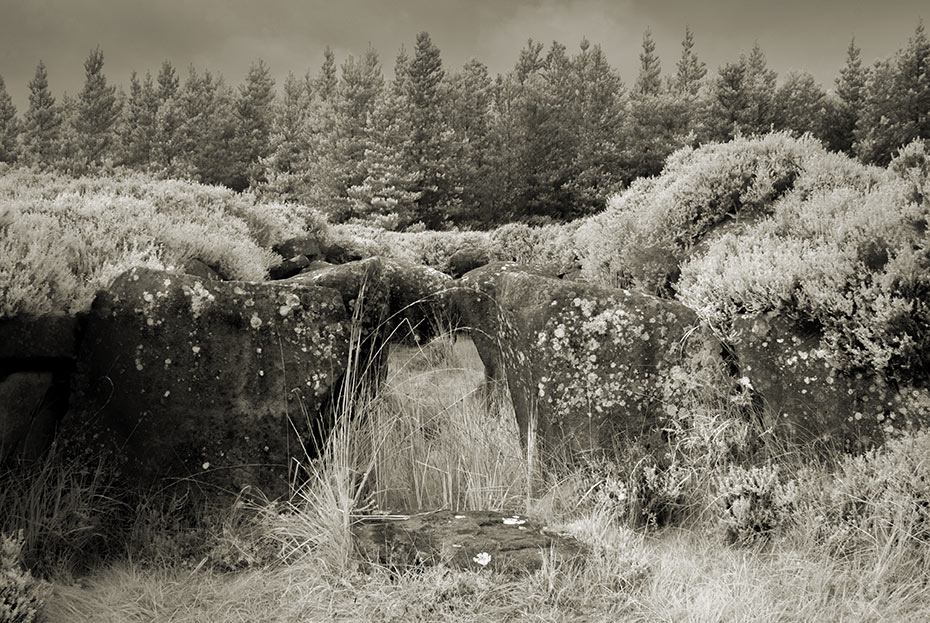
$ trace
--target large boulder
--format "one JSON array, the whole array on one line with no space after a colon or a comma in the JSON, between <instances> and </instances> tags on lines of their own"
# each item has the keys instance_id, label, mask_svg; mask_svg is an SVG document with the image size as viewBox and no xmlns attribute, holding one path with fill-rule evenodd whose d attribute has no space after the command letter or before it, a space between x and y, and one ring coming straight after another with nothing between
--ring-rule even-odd
<instances>
[{"instance_id":1,"label":"large boulder","mask_svg":"<svg viewBox=\"0 0 930 623\"><path fill-rule=\"evenodd\" d=\"M850 372L844 369L816 327L805 327L774 312L735 319L730 342L744 380L764 401L766 414L772 419L766 424L776 428L784 437L800 441L841 442L848 450L857 451L874 446L895 430L930 425L930 393L924 388L896 388L874 371L861 370Z\"/></svg>"},{"instance_id":2,"label":"large boulder","mask_svg":"<svg viewBox=\"0 0 930 623\"><path fill-rule=\"evenodd\" d=\"M639 293L547 277L540 270L507 263L492 264L465 275L453 295L455 307L472 334L482 360L492 376L506 377L523 440L535 421L536 442L546 452L608 449L628 438L640 440L646 447L657 445L669 418L690 407L691 395L685 390L694 375L725 368L720 343L710 332L700 327L696 314L679 303Z\"/></svg>"},{"instance_id":3,"label":"large boulder","mask_svg":"<svg viewBox=\"0 0 930 623\"><path fill-rule=\"evenodd\" d=\"M170 476L236 493L245 485L257 487L269 495L285 493L293 461L305 461L320 409L347 362L349 320L339 293L333 289L288 282L258 283L208 281L187 275L135 268L117 278L110 288L98 294L87 319L63 442L74 452L113 452L122 463L122 472L131 484L145 485Z\"/></svg>"},{"instance_id":4,"label":"large boulder","mask_svg":"<svg viewBox=\"0 0 930 623\"><path fill-rule=\"evenodd\" d=\"M522 516L489 511L437 511L410 515L368 516L352 528L358 549L364 558L377 564L400 568L442 564L451 568L475 570L485 568L514 576L522 575L539 569L553 553L563 562L583 564L584 549L575 539L552 532L534 520Z\"/></svg>"},{"instance_id":5,"label":"large boulder","mask_svg":"<svg viewBox=\"0 0 930 623\"><path fill-rule=\"evenodd\" d=\"M429 339L442 327L440 320L446 309L445 292L451 281L449 276L432 268L393 258L373 257L338 265L328 266L305 272L290 279L290 282L330 287L340 292L350 312L357 315L361 323L362 335L367 336L377 332L388 342L415 342Z\"/></svg>"}]
</instances>

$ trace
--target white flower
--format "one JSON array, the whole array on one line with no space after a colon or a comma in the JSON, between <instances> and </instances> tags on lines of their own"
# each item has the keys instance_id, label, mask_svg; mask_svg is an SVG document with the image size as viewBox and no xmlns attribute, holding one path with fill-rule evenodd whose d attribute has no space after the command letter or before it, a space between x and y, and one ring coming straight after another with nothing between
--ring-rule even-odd
<instances>
[{"instance_id":1,"label":"white flower","mask_svg":"<svg viewBox=\"0 0 930 623\"><path fill-rule=\"evenodd\" d=\"M478 564L482 566L486 566L491 561L491 556L486 552L482 552L473 557L473 561Z\"/></svg>"}]
</instances>

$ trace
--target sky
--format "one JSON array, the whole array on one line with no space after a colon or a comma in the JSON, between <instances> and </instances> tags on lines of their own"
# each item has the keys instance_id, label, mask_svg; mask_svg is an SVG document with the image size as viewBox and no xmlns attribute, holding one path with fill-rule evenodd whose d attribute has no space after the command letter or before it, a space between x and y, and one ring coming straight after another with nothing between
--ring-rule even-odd
<instances>
[{"instance_id":1,"label":"sky","mask_svg":"<svg viewBox=\"0 0 930 623\"><path fill-rule=\"evenodd\" d=\"M696 52L711 73L758 43L780 77L791 70L807 70L828 89L844 62L848 43L854 35L866 63L889 56L905 45L920 19L930 19L930 3L919 0L472 0L0 0L0 75L20 112L28 105L28 84L40 59L46 63L53 95L78 94L83 83L83 60L98 45L105 57L105 72L111 82L127 85L131 71L155 73L163 60L170 60L184 76L189 65L221 73L229 83L239 84L251 63L263 58L281 85L287 72L317 74L325 45L332 47L340 63L350 54L360 56L370 44L379 52L387 76L402 45L412 51L417 32L426 30L441 51L444 67L456 69L473 57L488 65L493 74L510 71L528 38L546 43L561 41L573 54L583 37L601 46L628 86L636 79L643 32L651 29L664 72L673 72L686 26L694 30Z\"/></svg>"}]
</instances>

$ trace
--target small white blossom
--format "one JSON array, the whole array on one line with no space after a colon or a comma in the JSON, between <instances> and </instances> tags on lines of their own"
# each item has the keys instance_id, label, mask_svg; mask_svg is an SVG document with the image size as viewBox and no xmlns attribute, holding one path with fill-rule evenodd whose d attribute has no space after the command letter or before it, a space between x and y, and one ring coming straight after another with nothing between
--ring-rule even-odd
<instances>
[{"instance_id":1,"label":"small white blossom","mask_svg":"<svg viewBox=\"0 0 930 623\"><path fill-rule=\"evenodd\" d=\"M482 552L473 557L473 561L481 566L485 566L490 563L491 557L487 552Z\"/></svg>"}]
</instances>

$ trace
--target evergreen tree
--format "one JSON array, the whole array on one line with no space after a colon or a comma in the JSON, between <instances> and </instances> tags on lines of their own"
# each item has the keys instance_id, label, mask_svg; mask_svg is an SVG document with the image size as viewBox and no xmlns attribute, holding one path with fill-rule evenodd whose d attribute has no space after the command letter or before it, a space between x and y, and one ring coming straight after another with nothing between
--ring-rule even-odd
<instances>
[{"instance_id":1,"label":"evergreen tree","mask_svg":"<svg viewBox=\"0 0 930 623\"><path fill-rule=\"evenodd\" d=\"M78 136L79 153L84 165L93 168L101 165L104 159L109 156L115 134L114 129L120 114L121 104L117 97L115 86L108 86L103 70L104 58L101 49L93 49L84 63L85 75L85 83L78 99L78 107L74 127Z\"/></svg>"},{"instance_id":2,"label":"evergreen tree","mask_svg":"<svg viewBox=\"0 0 930 623\"><path fill-rule=\"evenodd\" d=\"M180 88L180 79L173 65L167 60L162 63L156 78L156 113L152 157L152 164L158 169L169 171L177 168L183 149L183 137L178 134L183 120L178 100Z\"/></svg>"},{"instance_id":3,"label":"evergreen tree","mask_svg":"<svg viewBox=\"0 0 930 623\"><path fill-rule=\"evenodd\" d=\"M305 155L308 145L305 128L312 94L308 89L309 81L299 79L290 71L284 81L282 99L276 107L271 137L271 154L265 164L266 177L286 175L299 171L300 161Z\"/></svg>"},{"instance_id":4,"label":"evergreen tree","mask_svg":"<svg viewBox=\"0 0 930 623\"><path fill-rule=\"evenodd\" d=\"M28 83L29 93L29 105L24 118L22 137L24 159L30 164L47 167L53 165L58 156L62 122L61 114L49 89L45 62L39 61L33 79Z\"/></svg>"},{"instance_id":5,"label":"evergreen tree","mask_svg":"<svg viewBox=\"0 0 930 623\"><path fill-rule=\"evenodd\" d=\"M677 70L674 84L676 93L680 96L697 96L707 72L705 64L698 59L694 51L694 40L693 33L690 28L686 28L685 37L682 43L682 54L676 66Z\"/></svg>"},{"instance_id":6,"label":"evergreen tree","mask_svg":"<svg viewBox=\"0 0 930 623\"><path fill-rule=\"evenodd\" d=\"M137 74L133 71L130 81L130 89L120 133L121 153L121 163L139 169L144 169L153 161L158 105L157 92L151 74L147 72L142 82L139 81Z\"/></svg>"},{"instance_id":7,"label":"evergreen tree","mask_svg":"<svg viewBox=\"0 0 930 623\"><path fill-rule=\"evenodd\" d=\"M404 88L404 108L408 117L407 124L412 133L407 161L414 167L409 171L419 178L418 218L431 228L441 227L447 219L450 212L456 209L459 199L456 192L456 185L449 175L452 169L451 160L454 156L454 146L453 133L443 117L444 103L443 79L445 74L443 69L439 50L433 43L428 33L422 31L417 37L414 54L401 81Z\"/></svg>"},{"instance_id":8,"label":"evergreen tree","mask_svg":"<svg viewBox=\"0 0 930 623\"><path fill-rule=\"evenodd\" d=\"M856 46L854 37L847 48L847 55L845 64L835 82L837 102L835 108L835 114L831 121L832 132L829 142L831 148L851 154L853 149L855 129L864 100L867 73L862 65L860 49Z\"/></svg>"},{"instance_id":9,"label":"evergreen tree","mask_svg":"<svg viewBox=\"0 0 930 623\"><path fill-rule=\"evenodd\" d=\"M704 140L717 141L728 141L741 131L743 115L749 104L746 86L746 71L745 64L741 62L735 63L726 63L718 69L718 74L711 89L708 93L708 98L704 107L705 113L705 119L703 124Z\"/></svg>"},{"instance_id":10,"label":"evergreen tree","mask_svg":"<svg viewBox=\"0 0 930 623\"><path fill-rule=\"evenodd\" d=\"M170 173L205 183L230 185L235 181L230 174L234 169L235 155L232 145L235 138L234 96L221 78L216 78L208 71L199 73L191 66L187 79L177 95L177 110L181 121L176 133L177 156L172 162Z\"/></svg>"},{"instance_id":11,"label":"evergreen tree","mask_svg":"<svg viewBox=\"0 0 930 623\"><path fill-rule=\"evenodd\" d=\"M360 60L350 56L342 66L341 79L337 90L336 109L336 138L338 150L337 159L340 166L339 176L341 186L344 190L363 181L366 175L365 152L370 148L367 127L377 99L384 87L384 82L378 53L370 46Z\"/></svg>"},{"instance_id":12,"label":"evergreen tree","mask_svg":"<svg viewBox=\"0 0 930 623\"><path fill-rule=\"evenodd\" d=\"M17 116L17 112L12 100L6 89L5 83L1 75L0 77L0 162L12 163L16 161L17 157L17 140L20 130L20 126Z\"/></svg>"},{"instance_id":13,"label":"evergreen tree","mask_svg":"<svg viewBox=\"0 0 930 623\"><path fill-rule=\"evenodd\" d=\"M634 178L655 175L660 172L668 155L683 144L683 128L682 119L686 113L687 100L683 99L686 95L680 95L662 87L660 62L655 53L655 45L648 29L643 37L640 70L635 86L630 96L628 123L626 127L624 181L628 183Z\"/></svg>"},{"instance_id":14,"label":"evergreen tree","mask_svg":"<svg viewBox=\"0 0 930 623\"><path fill-rule=\"evenodd\" d=\"M727 63L718 70L718 75L703 107L705 140L729 141L736 135L764 134L771 130L776 121L775 110L775 97L777 74L768 68L764 54L757 42L748 57L743 54L737 63Z\"/></svg>"},{"instance_id":15,"label":"evergreen tree","mask_svg":"<svg viewBox=\"0 0 930 623\"><path fill-rule=\"evenodd\" d=\"M652 38L651 31L647 29L644 33L642 44L642 51L639 56L640 62L640 71L633 90L635 94L646 96L657 96L661 88L661 71L660 62L655 53L655 43Z\"/></svg>"},{"instance_id":16,"label":"evergreen tree","mask_svg":"<svg viewBox=\"0 0 930 623\"><path fill-rule=\"evenodd\" d=\"M409 118L400 113L405 105L402 93L394 89L380 93L370 118L368 146L364 154L366 177L360 182L347 188L347 195L352 205L352 215L363 218L378 218L380 223L390 228L401 229L417 221L421 215L418 202L422 195L421 172L411 165L408 159L413 150L411 129L404 124Z\"/></svg>"},{"instance_id":17,"label":"evergreen tree","mask_svg":"<svg viewBox=\"0 0 930 623\"><path fill-rule=\"evenodd\" d=\"M746 134L762 134L770 131L775 119L774 98L776 87L777 75L775 71L768 69L765 55L757 42L745 62L745 73L747 93L747 109L743 117L741 130Z\"/></svg>"},{"instance_id":18,"label":"evergreen tree","mask_svg":"<svg viewBox=\"0 0 930 623\"><path fill-rule=\"evenodd\" d=\"M486 66L476 60L469 60L462 69L449 78L446 116L455 138L458 157L453 163L455 170L452 175L461 186L462 212L456 219L479 224L486 221L488 208L492 203L493 186L487 183L493 176L490 154L490 112L493 83Z\"/></svg>"},{"instance_id":19,"label":"evergreen tree","mask_svg":"<svg viewBox=\"0 0 930 623\"><path fill-rule=\"evenodd\" d=\"M809 133L821 140L827 139L829 129L827 125L830 111L826 93L808 72L790 72L774 96L775 112L775 130L791 130L799 134Z\"/></svg>"},{"instance_id":20,"label":"evergreen tree","mask_svg":"<svg viewBox=\"0 0 930 623\"><path fill-rule=\"evenodd\" d=\"M609 64L600 46L596 45L586 48L583 41L581 52L573 58L575 84L578 100L576 120L570 131L575 130L577 140L572 167L572 176L565 188L571 192L571 204L564 207L555 217L565 220L587 215L600 210L604 207L606 197L622 183L623 149L626 98L623 84L619 76Z\"/></svg>"},{"instance_id":21,"label":"evergreen tree","mask_svg":"<svg viewBox=\"0 0 930 623\"><path fill-rule=\"evenodd\" d=\"M336 69L335 56L331 48L327 46L324 51L324 58L319 75L312 86L312 91L316 93L321 100L328 101L332 99L335 95L338 82Z\"/></svg>"},{"instance_id":22,"label":"evergreen tree","mask_svg":"<svg viewBox=\"0 0 930 623\"><path fill-rule=\"evenodd\" d=\"M234 169L227 174L226 184L236 190L243 190L249 186L250 179L261 178L261 160L270 154L271 146L270 140L273 122L273 112L275 93L275 84L269 69L261 59L250 66L244 84L240 85L234 104L234 138L232 142Z\"/></svg>"},{"instance_id":23,"label":"evergreen tree","mask_svg":"<svg viewBox=\"0 0 930 623\"><path fill-rule=\"evenodd\" d=\"M918 138L930 138L930 44L921 22L905 48L899 51L892 60L879 62L870 73L863 105L855 133L856 140L855 149L860 158L867 162L885 166L890 161L896 149Z\"/></svg>"}]
</instances>

